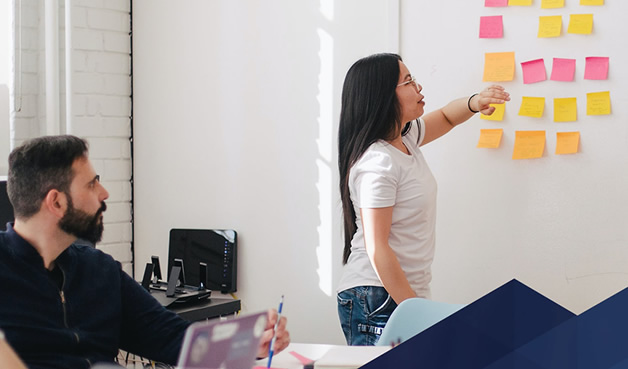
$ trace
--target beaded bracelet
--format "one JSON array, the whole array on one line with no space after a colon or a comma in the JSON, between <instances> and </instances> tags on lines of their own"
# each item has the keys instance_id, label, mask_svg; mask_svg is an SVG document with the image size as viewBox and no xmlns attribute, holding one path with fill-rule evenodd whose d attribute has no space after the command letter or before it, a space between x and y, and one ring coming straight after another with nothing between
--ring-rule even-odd
<instances>
[{"instance_id":1,"label":"beaded bracelet","mask_svg":"<svg viewBox=\"0 0 628 369\"><path fill-rule=\"evenodd\" d=\"M468 105L468 109L473 113L477 113L480 111L476 111L471 108L470 103L471 99L475 96L479 94L477 93L475 93L469 97L467 105Z\"/></svg>"}]
</instances>

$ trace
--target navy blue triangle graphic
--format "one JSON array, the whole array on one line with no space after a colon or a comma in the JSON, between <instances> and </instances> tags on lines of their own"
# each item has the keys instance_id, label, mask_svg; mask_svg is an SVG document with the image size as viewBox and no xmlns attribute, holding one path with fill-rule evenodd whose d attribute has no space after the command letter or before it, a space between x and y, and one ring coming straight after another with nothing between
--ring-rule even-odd
<instances>
[{"instance_id":1,"label":"navy blue triangle graphic","mask_svg":"<svg viewBox=\"0 0 628 369\"><path fill-rule=\"evenodd\" d=\"M402 367L410 368L414 367L443 369L452 368L461 368L478 369L501 364L500 360L519 362L523 365L531 363L532 368L544 366L537 365L526 356L513 351L572 318L574 314L516 280L512 280L466 307L362 367L369 369L381 368Z\"/></svg>"},{"instance_id":2,"label":"navy blue triangle graphic","mask_svg":"<svg viewBox=\"0 0 628 369\"><path fill-rule=\"evenodd\" d=\"M578 318L578 369L586 369L628 368L625 363L628 356L628 288L621 291L583 313Z\"/></svg>"}]
</instances>

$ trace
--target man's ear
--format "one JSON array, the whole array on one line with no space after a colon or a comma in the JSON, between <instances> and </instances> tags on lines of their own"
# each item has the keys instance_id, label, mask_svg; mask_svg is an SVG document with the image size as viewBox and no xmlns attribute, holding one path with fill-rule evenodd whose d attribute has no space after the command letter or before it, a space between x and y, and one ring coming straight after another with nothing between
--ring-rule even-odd
<instances>
[{"instance_id":1,"label":"man's ear","mask_svg":"<svg viewBox=\"0 0 628 369\"><path fill-rule=\"evenodd\" d=\"M59 218L63 217L66 211L67 207L67 196L66 194L55 189L51 189L47 194L42 203L42 208L44 208L50 213Z\"/></svg>"}]
</instances>

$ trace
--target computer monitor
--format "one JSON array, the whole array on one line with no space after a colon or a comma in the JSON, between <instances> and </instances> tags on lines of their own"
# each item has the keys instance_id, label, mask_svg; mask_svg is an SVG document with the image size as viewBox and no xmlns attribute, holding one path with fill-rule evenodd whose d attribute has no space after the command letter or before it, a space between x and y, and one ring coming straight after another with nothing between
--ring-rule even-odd
<instances>
[{"instance_id":1,"label":"computer monitor","mask_svg":"<svg viewBox=\"0 0 628 369\"><path fill-rule=\"evenodd\" d=\"M181 259L184 266L185 285L200 286L201 263L206 263L207 288L216 291L220 291L224 293L237 291L237 236L236 231L229 229L172 229L170 233L168 263L169 272L175 264L175 259Z\"/></svg>"},{"instance_id":2,"label":"computer monitor","mask_svg":"<svg viewBox=\"0 0 628 369\"><path fill-rule=\"evenodd\" d=\"M6 230L6 226L7 222L13 222L14 218L13 208L9 200L7 192L7 184L6 177L0 177L0 231Z\"/></svg>"}]
</instances>

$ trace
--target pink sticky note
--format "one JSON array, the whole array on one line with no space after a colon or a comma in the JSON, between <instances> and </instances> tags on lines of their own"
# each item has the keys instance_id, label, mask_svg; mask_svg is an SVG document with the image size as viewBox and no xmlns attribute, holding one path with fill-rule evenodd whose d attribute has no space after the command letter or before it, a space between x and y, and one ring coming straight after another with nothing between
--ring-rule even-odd
<instances>
[{"instance_id":1,"label":"pink sticky note","mask_svg":"<svg viewBox=\"0 0 628 369\"><path fill-rule=\"evenodd\" d=\"M575 72L576 61L575 59L571 59L553 58L553 62L552 71L550 79L556 81L573 81Z\"/></svg>"},{"instance_id":2,"label":"pink sticky note","mask_svg":"<svg viewBox=\"0 0 628 369\"><path fill-rule=\"evenodd\" d=\"M309 364L313 362L313 360L306 357L294 351L290 351L289 353L299 360L301 364L305 365Z\"/></svg>"},{"instance_id":3,"label":"pink sticky note","mask_svg":"<svg viewBox=\"0 0 628 369\"><path fill-rule=\"evenodd\" d=\"M503 38L503 26L502 15L498 16L480 16L480 29L479 38Z\"/></svg>"},{"instance_id":4,"label":"pink sticky note","mask_svg":"<svg viewBox=\"0 0 628 369\"><path fill-rule=\"evenodd\" d=\"M609 61L609 57L586 57L586 63L585 70L584 79L593 80L606 80L608 76Z\"/></svg>"},{"instance_id":5,"label":"pink sticky note","mask_svg":"<svg viewBox=\"0 0 628 369\"><path fill-rule=\"evenodd\" d=\"M534 83L546 80L546 74L545 67L543 59L537 59L521 63L523 74L524 84Z\"/></svg>"},{"instance_id":6,"label":"pink sticky note","mask_svg":"<svg viewBox=\"0 0 628 369\"><path fill-rule=\"evenodd\" d=\"M485 7L504 7L508 6L508 0L485 0Z\"/></svg>"}]
</instances>

